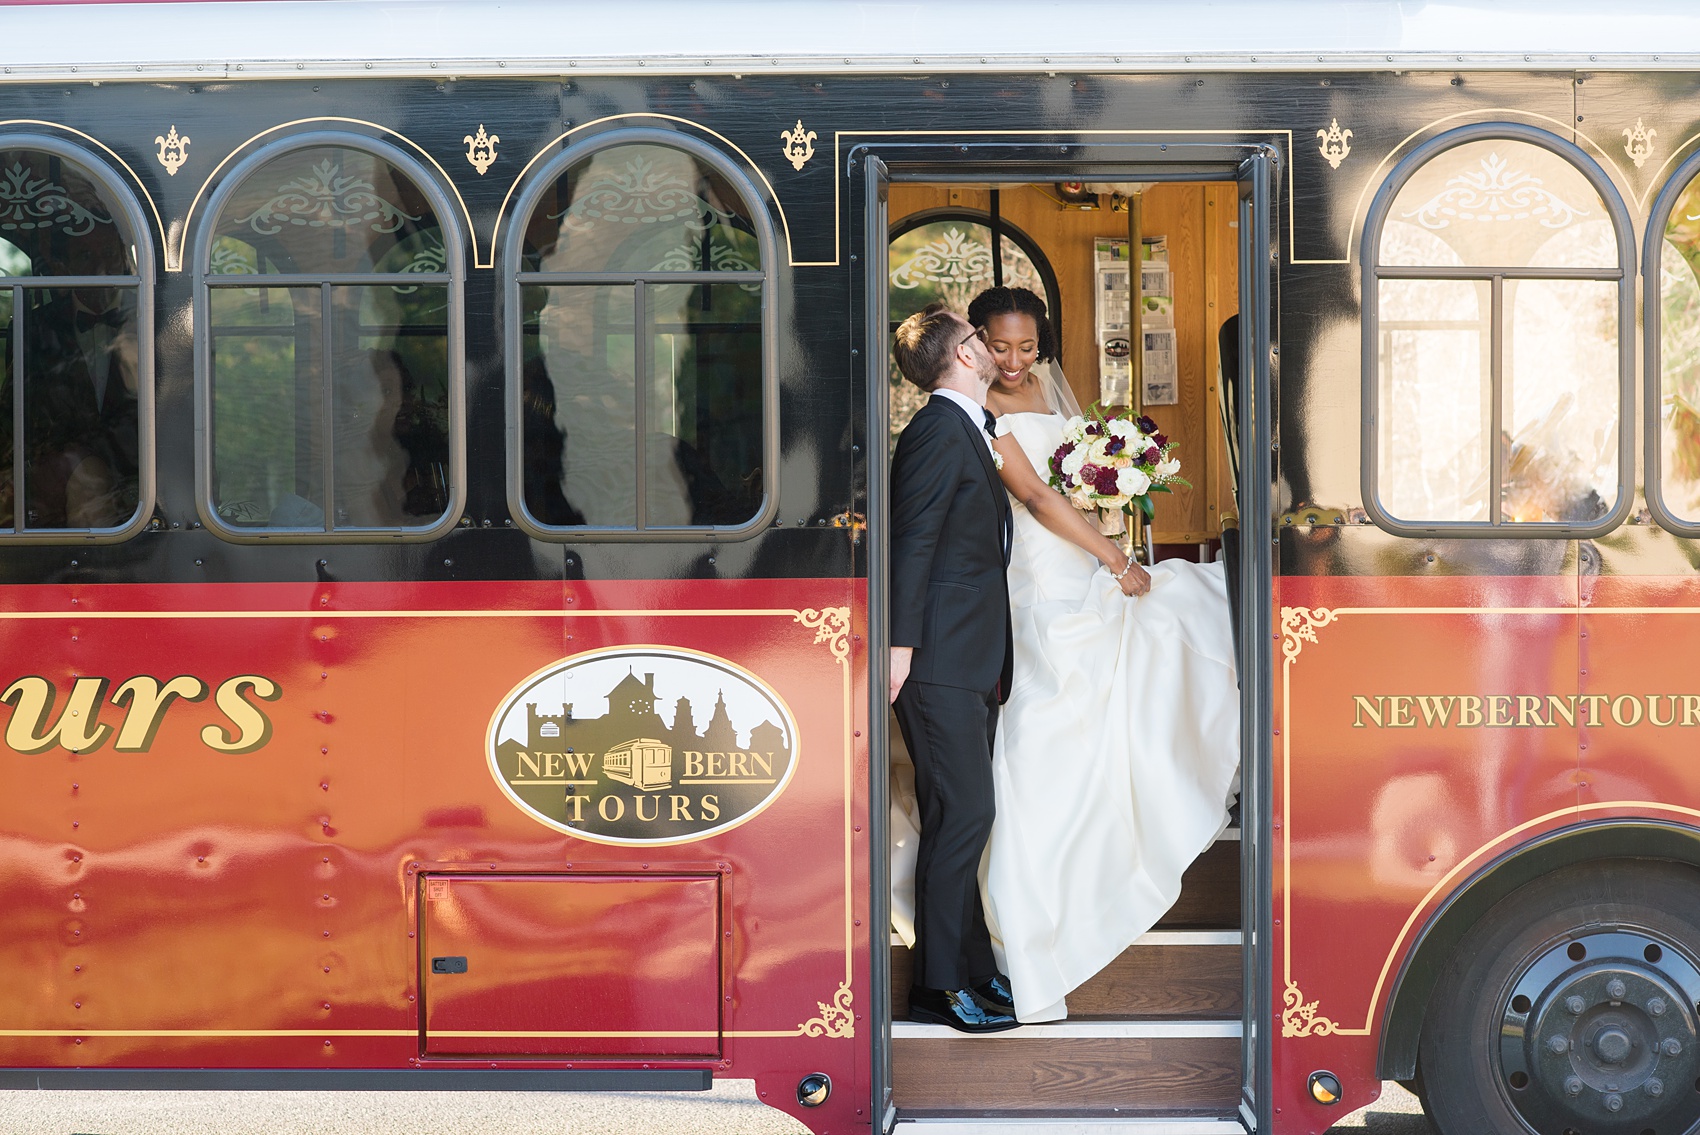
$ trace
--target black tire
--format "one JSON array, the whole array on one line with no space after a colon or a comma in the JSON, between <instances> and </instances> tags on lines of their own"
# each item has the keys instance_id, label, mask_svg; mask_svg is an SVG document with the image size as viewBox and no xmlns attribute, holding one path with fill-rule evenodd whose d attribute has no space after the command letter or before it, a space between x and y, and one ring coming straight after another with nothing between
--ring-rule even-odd
<instances>
[{"instance_id":1,"label":"black tire","mask_svg":"<svg viewBox=\"0 0 1700 1135\"><path fill-rule=\"evenodd\" d=\"M1618 860L1568 867L1534 881L1500 901L1466 934L1441 974L1428 1006L1419 1046L1419 1088L1424 1110L1440 1135L1575 1135L1685 1135L1700 1130L1700 874L1684 865L1650 860Z\"/></svg>"}]
</instances>

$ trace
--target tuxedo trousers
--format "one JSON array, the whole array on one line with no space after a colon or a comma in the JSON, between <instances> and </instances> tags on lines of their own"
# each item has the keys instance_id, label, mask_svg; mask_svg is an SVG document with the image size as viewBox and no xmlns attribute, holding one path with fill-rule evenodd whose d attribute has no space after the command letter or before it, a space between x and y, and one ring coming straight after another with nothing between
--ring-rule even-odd
<instances>
[{"instance_id":1,"label":"tuxedo trousers","mask_svg":"<svg viewBox=\"0 0 1700 1135\"><path fill-rule=\"evenodd\" d=\"M914 984L932 989L959 990L988 979L998 973L984 914L978 878L979 866L996 816L991 754L999 708L995 691L988 693L910 680L901 688L893 709L913 763L920 825L915 881L915 915Z\"/></svg>"}]
</instances>

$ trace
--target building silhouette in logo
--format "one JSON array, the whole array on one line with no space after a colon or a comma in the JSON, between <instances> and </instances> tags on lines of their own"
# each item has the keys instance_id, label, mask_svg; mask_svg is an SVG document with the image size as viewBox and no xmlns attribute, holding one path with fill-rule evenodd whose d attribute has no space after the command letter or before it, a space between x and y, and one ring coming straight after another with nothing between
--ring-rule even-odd
<instances>
[{"instance_id":1,"label":"building silhouette in logo","mask_svg":"<svg viewBox=\"0 0 1700 1135\"><path fill-rule=\"evenodd\" d=\"M559 714L540 713L537 703L528 703L528 748L535 754L562 754L582 758L567 765L590 771L593 761L602 778L649 792L694 783L724 783L727 769L742 777L755 776L750 770L784 768L790 757L784 729L767 719L750 728L748 743L742 745L721 691L705 727L699 732L695 723L695 710L688 696L679 696L673 705L673 721L669 725L656 710L658 699L652 672L640 679L630 671L607 693L608 713L595 719L575 716L573 703L562 703ZM709 776L710 771L721 771L722 780Z\"/></svg>"}]
</instances>

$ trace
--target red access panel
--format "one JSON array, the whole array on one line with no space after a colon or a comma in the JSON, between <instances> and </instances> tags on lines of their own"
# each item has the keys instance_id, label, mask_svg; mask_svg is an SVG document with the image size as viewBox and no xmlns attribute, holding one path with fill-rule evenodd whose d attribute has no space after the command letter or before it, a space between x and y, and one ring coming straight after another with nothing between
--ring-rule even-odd
<instances>
[{"instance_id":1,"label":"red access panel","mask_svg":"<svg viewBox=\"0 0 1700 1135\"><path fill-rule=\"evenodd\" d=\"M721 1049L721 895L719 875L425 875L420 904L425 1054L486 1056L715 1057Z\"/></svg>"}]
</instances>

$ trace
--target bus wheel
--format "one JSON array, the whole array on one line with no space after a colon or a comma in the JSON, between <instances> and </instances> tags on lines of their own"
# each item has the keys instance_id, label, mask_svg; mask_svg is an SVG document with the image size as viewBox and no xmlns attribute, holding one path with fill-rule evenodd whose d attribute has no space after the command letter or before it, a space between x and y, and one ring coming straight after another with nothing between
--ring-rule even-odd
<instances>
[{"instance_id":1,"label":"bus wheel","mask_svg":"<svg viewBox=\"0 0 1700 1135\"><path fill-rule=\"evenodd\" d=\"M1562 869L1521 888L1497 904L1465 936L1437 982L1425 1019L1418 1053L1425 1111L1442 1135L1529 1130L1545 1135L1685 1135L1700 1121L1700 874L1676 864L1647 861L1612 861Z\"/></svg>"}]
</instances>

